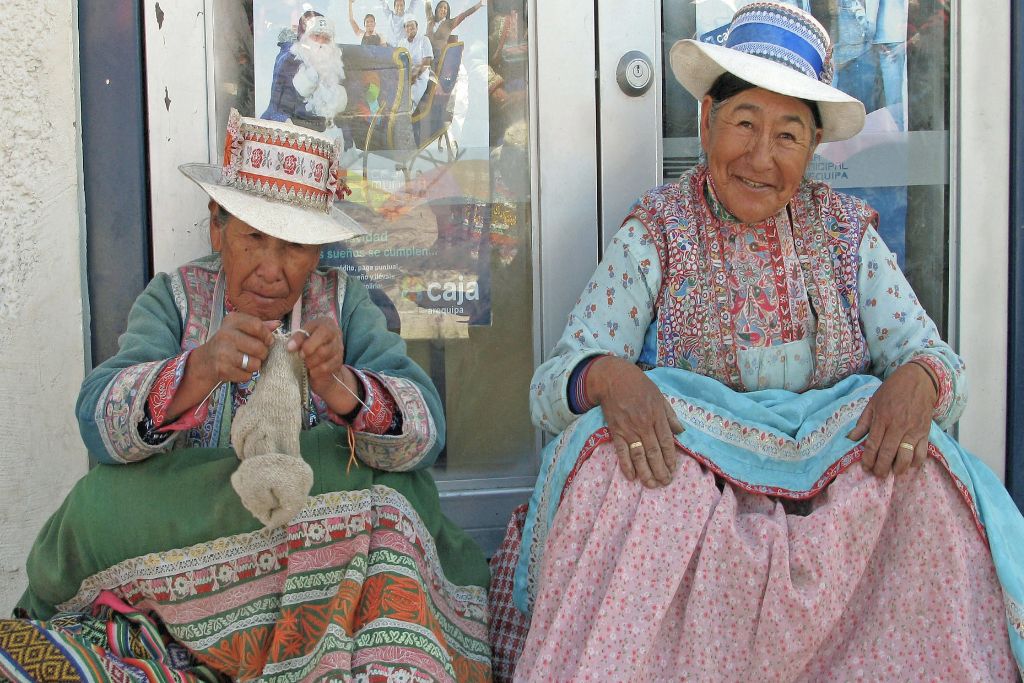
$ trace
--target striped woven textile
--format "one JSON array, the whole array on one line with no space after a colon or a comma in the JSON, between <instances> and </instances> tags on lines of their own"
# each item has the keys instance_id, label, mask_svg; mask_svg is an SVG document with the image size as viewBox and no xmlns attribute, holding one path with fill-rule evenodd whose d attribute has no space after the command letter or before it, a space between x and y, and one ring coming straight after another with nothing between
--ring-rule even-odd
<instances>
[{"instance_id":1,"label":"striped woven textile","mask_svg":"<svg viewBox=\"0 0 1024 683\"><path fill-rule=\"evenodd\" d=\"M231 487L200 483L226 481L238 461L229 449L187 449L187 457L160 456L130 467L98 467L82 480L41 533L28 562L29 590L20 604L33 619L0 621L0 676L13 681L179 681L227 679L271 683L341 681L363 683L484 683L491 680L491 652L488 640L487 564L473 541L441 514L435 485L427 472L389 473L370 468L316 467L317 487L293 522L272 531L262 527L245 511Z\"/></svg>"}]
</instances>

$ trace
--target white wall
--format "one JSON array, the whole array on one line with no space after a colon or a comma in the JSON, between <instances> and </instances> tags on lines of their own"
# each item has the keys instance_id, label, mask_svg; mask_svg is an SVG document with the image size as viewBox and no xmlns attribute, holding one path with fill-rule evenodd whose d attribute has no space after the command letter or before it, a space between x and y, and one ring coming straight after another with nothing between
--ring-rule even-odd
<instances>
[{"instance_id":1,"label":"white wall","mask_svg":"<svg viewBox=\"0 0 1024 683\"><path fill-rule=\"evenodd\" d=\"M5 0L0 5L0 93L0 161L4 179L0 186L0 616L7 616L26 585L24 570L26 556L40 527L87 468L88 460L74 420L74 405L85 368L82 290L82 234L77 117L77 51L75 43L76 7L72 0Z\"/></svg>"}]
</instances>

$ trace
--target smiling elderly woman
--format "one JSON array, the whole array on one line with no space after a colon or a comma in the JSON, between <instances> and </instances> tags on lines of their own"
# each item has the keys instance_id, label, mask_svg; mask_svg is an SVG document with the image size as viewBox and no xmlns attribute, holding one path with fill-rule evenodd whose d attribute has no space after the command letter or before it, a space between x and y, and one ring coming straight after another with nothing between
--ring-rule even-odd
<instances>
[{"instance_id":1,"label":"smiling elderly woman","mask_svg":"<svg viewBox=\"0 0 1024 683\"><path fill-rule=\"evenodd\" d=\"M877 215L864 202L803 177L819 142L852 138L864 124L863 105L830 86L828 33L809 15L787 5L754 2L736 12L724 47L687 40L674 45L669 57L675 76L701 103L700 135L707 162L639 198L584 291L551 358L535 374L530 396L535 424L559 436L545 449L540 476L525 517L514 585L515 605L533 618L515 674L516 681L694 681L1014 680L1021 653L1022 588L1018 546L1024 522L995 476L942 431L959 417L967 397L963 364L940 336L876 231ZM505 549L515 549L513 524Z\"/></svg>"},{"instance_id":2,"label":"smiling elderly woman","mask_svg":"<svg viewBox=\"0 0 1024 683\"><path fill-rule=\"evenodd\" d=\"M223 168L193 164L181 169L209 194L211 255L156 277L133 306L118 354L93 370L83 383L78 415L85 444L101 465L84 478L41 532L28 562L29 587L20 604L25 619L0 622L0 679L25 680L25 671L38 670L37 680L55 680L45 671L74 670L85 680L224 680L489 681L486 608L487 564L474 541L443 517L429 468L444 444L444 421L437 392L360 285L339 269L318 266L320 244L346 239L363 231L333 205L339 149L331 139L291 125L239 117L231 113Z\"/></svg>"}]
</instances>

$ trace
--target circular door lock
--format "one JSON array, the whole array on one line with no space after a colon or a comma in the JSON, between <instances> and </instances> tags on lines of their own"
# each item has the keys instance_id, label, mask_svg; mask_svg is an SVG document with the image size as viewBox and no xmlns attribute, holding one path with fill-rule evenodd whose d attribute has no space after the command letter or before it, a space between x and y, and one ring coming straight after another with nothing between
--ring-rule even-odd
<instances>
[{"instance_id":1,"label":"circular door lock","mask_svg":"<svg viewBox=\"0 0 1024 683\"><path fill-rule=\"evenodd\" d=\"M637 97L647 93L653 81L653 65L651 59L642 52L634 50L626 53L619 60L616 71L616 81L625 94L632 97Z\"/></svg>"}]
</instances>

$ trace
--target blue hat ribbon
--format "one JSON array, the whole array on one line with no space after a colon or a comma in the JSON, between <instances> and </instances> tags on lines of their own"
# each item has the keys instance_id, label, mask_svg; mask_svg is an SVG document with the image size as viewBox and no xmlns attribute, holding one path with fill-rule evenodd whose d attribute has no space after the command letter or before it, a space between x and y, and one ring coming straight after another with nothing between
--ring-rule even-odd
<instances>
[{"instance_id":1,"label":"blue hat ribbon","mask_svg":"<svg viewBox=\"0 0 1024 683\"><path fill-rule=\"evenodd\" d=\"M726 47L785 65L813 79L830 83L831 69L826 69L827 49L827 38L796 13L778 5L756 3L742 8L735 16L729 30Z\"/></svg>"}]
</instances>

